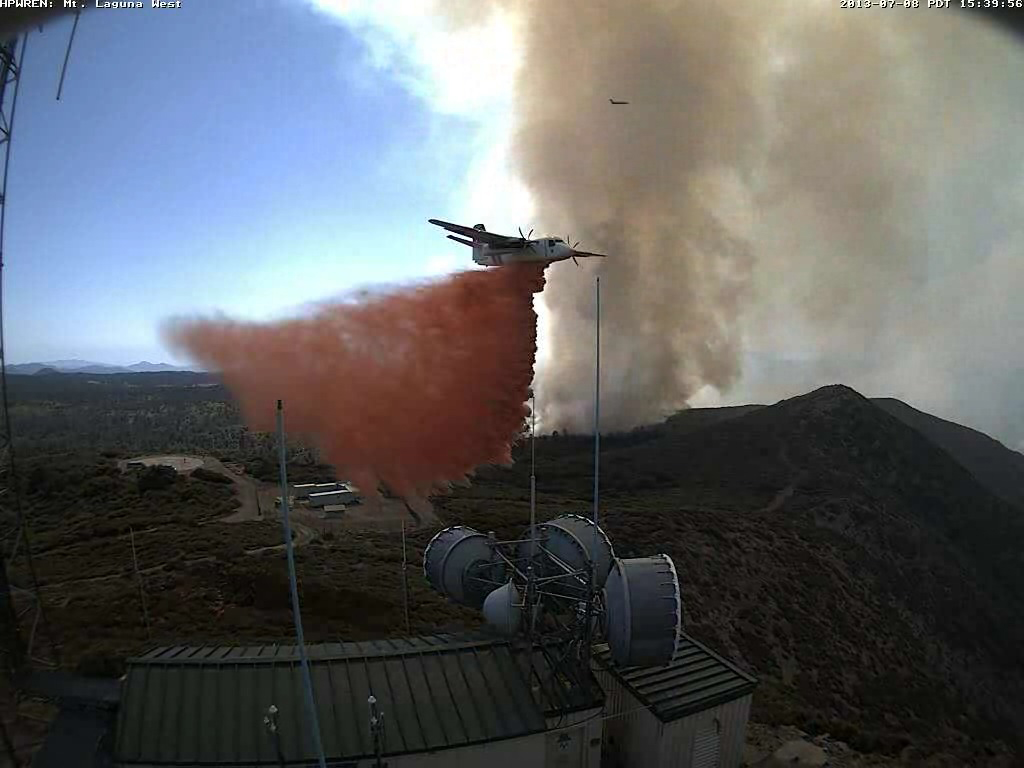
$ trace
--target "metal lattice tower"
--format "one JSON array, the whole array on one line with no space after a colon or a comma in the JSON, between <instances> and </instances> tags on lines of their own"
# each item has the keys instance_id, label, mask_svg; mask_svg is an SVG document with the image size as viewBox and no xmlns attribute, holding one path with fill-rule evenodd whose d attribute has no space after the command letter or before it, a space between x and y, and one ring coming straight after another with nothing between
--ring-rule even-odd
<instances>
[{"instance_id":1,"label":"metal lattice tower","mask_svg":"<svg viewBox=\"0 0 1024 768\"><path fill-rule=\"evenodd\" d=\"M56 663L56 649L51 640L46 658L35 655L37 631L45 619L38 593L38 587L31 549L31 538L23 507L16 466L9 411L3 317L4 313L4 231L10 151L17 100L18 86L24 54L26 36L9 38L0 48L0 172L0 661L4 673L12 683L33 663L48 666Z\"/></svg>"}]
</instances>

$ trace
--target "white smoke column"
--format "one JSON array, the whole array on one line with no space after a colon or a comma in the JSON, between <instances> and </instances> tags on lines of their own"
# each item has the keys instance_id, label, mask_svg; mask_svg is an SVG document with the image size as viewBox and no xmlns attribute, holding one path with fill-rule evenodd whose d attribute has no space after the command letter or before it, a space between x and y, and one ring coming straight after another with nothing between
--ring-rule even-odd
<instances>
[{"instance_id":1,"label":"white smoke column","mask_svg":"<svg viewBox=\"0 0 1024 768\"><path fill-rule=\"evenodd\" d=\"M551 317L536 388L544 427L590 430L593 387L593 270L602 270L605 430L653 421L696 398L767 401L837 379L873 394L895 395L988 430L1017 420L1024 438L1024 417L1013 393L1024 351L1022 304L1021 236L1024 99L1024 53L1005 36L959 14L942 12L843 13L834 2L793 0L717 3L676 0L595 0L392 3L374 7L376 48L411 63L398 71L441 112L470 98L489 167L505 168L503 144L511 144L511 162L531 194L524 196L499 172L479 173L458 210L500 232L522 225L583 240L583 247L613 254L606 262L554 265L544 297ZM754 353L764 360L799 359L799 364L743 367ZM628 99L629 106L611 107L608 97ZM319 0L318 5L360 6Z\"/></svg>"}]
</instances>

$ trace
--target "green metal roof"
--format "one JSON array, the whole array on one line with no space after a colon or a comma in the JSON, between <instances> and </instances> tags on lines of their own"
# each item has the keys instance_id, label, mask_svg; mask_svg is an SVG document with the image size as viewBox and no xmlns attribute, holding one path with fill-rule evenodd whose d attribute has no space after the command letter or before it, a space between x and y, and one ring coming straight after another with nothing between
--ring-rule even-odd
<instances>
[{"instance_id":1,"label":"green metal roof","mask_svg":"<svg viewBox=\"0 0 1024 768\"><path fill-rule=\"evenodd\" d=\"M686 634L681 633L674 657L669 664L658 667L635 667L619 668L614 665L607 644L595 647L595 661L615 677L662 722L670 722L686 716L736 699L751 693L757 685L757 679Z\"/></svg>"},{"instance_id":2,"label":"green metal roof","mask_svg":"<svg viewBox=\"0 0 1024 768\"><path fill-rule=\"evenodd\" d=\"M367 699L372 693L385 717L385 755L437 750L543 732L546 717L603 704L600 688L588 679L576 679L543 650L479 636L436 636L357 643L329 643L308 646L323 746L330 761L351 760L373 756ZM309 741L300 663L295 645L240 647L161 647L128 662L116 736L115 763L125 766L154 766L176 764L278 765L274 743L263 721L270 703L276 704L282 751L287 764L307 763L317 757Z\"/></svg>"}]
</instances>

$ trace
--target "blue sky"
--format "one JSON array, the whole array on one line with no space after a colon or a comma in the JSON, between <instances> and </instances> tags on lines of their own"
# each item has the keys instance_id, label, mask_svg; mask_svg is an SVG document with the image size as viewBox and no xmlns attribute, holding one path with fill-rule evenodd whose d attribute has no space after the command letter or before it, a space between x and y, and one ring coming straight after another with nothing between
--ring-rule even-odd
<instances>
[{"instance_id":1,"label":"blue sky","mask_svg":"<svg viewBox=\"0 0 1024 768\"><path fill-rule=\"evenodd\" d=\"M8 191L5 286L8 362L77 357L116 363L172 359L159 340L159 323L168 316L217 311L252 320L274 317L361 284L401 281L457 267L458 250L425 222L428 217L451 215L471 169L478 126L462 116L441 114L382 68L371 66L363 40L301 0L266 0L244 4L187 2L181 11L90 10L80 20L61 101L54 98L72 19L62 19L30 35L18 103Z\"/></svg>"}]
</instances>

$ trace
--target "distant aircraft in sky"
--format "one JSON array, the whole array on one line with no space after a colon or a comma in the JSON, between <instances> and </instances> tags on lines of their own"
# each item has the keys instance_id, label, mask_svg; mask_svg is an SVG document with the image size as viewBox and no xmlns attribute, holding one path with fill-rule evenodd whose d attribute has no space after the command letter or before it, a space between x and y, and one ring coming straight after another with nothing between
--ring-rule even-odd
<instances>
[{"instance_id":1,"label":"distant aircraft in sky","mask_svg":"<svg viewBox=\"0 0 1024 768\"><path fill-rule=\"evenodd\" d=\"M487 232L483 224L477 224L472 228L435 219L428 219L430 223L464 236L464 239L450 234L448 238L465 245L471 246L473 250L473 262L483 266L500 266L516 263L550 263L571 259L579 266L577 257L607 257L603 254L576 250L579 241L570 246L564 239L556 237L529 239L532 230L525 237L519 229L519 237L503 235Z\"/></svg>"},{"instance_id":2,"label":"distant aircraft in sky","mask_svg":"<svg viewBox=\"0 0 1024 768\"><path fill-rule=\"evenodd\" d=\"M627 105L631 102L627 101L620 101L610 98L609 97L609 102L614 105Z\"/></svg>"}]
</instances>

